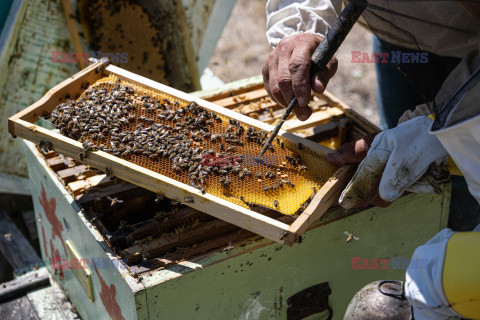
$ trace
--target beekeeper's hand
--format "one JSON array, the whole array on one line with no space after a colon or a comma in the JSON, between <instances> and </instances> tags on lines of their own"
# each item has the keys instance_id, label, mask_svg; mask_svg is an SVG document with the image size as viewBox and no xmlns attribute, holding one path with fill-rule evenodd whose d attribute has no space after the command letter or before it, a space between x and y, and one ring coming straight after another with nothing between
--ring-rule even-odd
<instances>
[{"instance_id":1,"label":"beekeeper's hand","mask_svg":"<svg viewBox=\"0 0 480 320\"><path fill-rule=\"evenodd\" d=\"M402 195L405 191L427 193L439 192L438 181L449 175L444 165L447 159L448 154L436 137L428 134L428 129L431 123L429 117L421 116L405 122L395 128L377 134L355 174L340 197L340 204L346 209L371 204L385 206ZM335 164L349 163L347 159L359 159L359 154L347 156L345 151L340 150L327 156L328 161ZM378 186L378 197L376 192Z\"/></svg>"},{"instance_id":2,"label":"beekeeper's hand","mask_svg":"<svg viewBox=\"0 0 480 320\"><path fill-rule=\"evenodd\" d=\"M323 37L319 35L307 33L301 33L285 37L269 55L262 70L265 88L272 99L281 105L287 106L292 99L296 97L298 101L298 106L293 109L298 118L303 121L308 119L312 112L308 105L310 101L312 88L316 93L322 93L325 89L329 80L336 73L338 62L335 57L329 62L326 68L310 79L310 65L311 57L317 47L320 43Z\"/></svg>"}]
</instances>

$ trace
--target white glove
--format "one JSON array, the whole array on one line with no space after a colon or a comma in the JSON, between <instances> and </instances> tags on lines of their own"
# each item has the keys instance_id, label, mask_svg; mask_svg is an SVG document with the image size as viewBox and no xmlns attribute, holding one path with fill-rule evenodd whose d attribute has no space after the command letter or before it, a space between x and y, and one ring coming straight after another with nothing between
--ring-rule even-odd
<instances>
[{"instance_id":1,"label":"white glove","mask_svg":"<svg viewBox=\"0 0 480 320\"><path fill-rule=\"evenodd\" d=\"M381 132L374 139L365 159L361 162L355 174L341 195L339 203L345 208L349 209L360 203L369 192L376 181L382 175L379 187L379 196L386 201L392 201L398 198L406 191L428 193L436 191L435 181L437 177L425 177L421 179L429 168L435 166L441 167L448 158L448 154L436 137L429 134L428 129L432 121L428 117L420 116L405 122L395 128Z\"/></svg>"},{"instance_id":2,"label":"white glove","mask_svg":"<svg viewBox=\"0 0 480 320\"><path fill-rule=\"evenodd\" d=\"M419 116L427 116L431 114L432 113L429 109L427 105L428 104L421 104L416 107L413 111L409 110L406 110L400 117L398 121L397 125L400 125L402 123L412 119Z\"/></svg>"}]
</instances>

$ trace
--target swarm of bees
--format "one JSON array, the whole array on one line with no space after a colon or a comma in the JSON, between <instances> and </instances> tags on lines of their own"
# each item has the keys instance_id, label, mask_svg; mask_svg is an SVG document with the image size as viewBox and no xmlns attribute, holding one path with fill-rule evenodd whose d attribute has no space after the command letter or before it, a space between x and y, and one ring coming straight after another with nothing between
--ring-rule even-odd
<instances>
[{"instance_id":1,"label":"swarm of bees","mask_svg":"<svg viewBox=\"0 0 480 320\"><path fill-rule=\"evenodd\" d=\"M177 100L160 99L147 95L136 94L134 87L123 85L118 79L110 90L100 86L93 86L86 90L78 100L68 100L60 104L51 114L52 123L58 127L61 133L82 143L83 151L78 155L81 160L88 158L90 152L100 150L118 157L129 159L133 158L157 161L165 159L170 161L172 172L182 176L188 176L188 183L204 193L207 186L207 177L214 175L219 177L220 184L224 189L232 188L232 177L256 179L259 181L276 180L274 185L264 188L265 193L286 186L296 186L280 174L280 167L276 172L269 170L263 174L257 171L255 175L243 164L244 158L234 153L245 144L252 143L262 147L268 137L268 132L251 127L247 128L236 119L229 119L225 131L213 133L215 125L220 125L226 121L216 114L200 106L195 101L182 106ZM302 158L285 156L286 161L299 170L306 170L306 166L299 166ZM267 165L262 158L253 157L254 165ZM221 152L207 148L205 143L214 147ZM283 149L283 143L277 139L277 144ZM121 202L112 199L112 206ZM275 148L272 144L270 150L275 153ZM215 159L224 159L219 164Z\"/></svg>"}]
</instances>

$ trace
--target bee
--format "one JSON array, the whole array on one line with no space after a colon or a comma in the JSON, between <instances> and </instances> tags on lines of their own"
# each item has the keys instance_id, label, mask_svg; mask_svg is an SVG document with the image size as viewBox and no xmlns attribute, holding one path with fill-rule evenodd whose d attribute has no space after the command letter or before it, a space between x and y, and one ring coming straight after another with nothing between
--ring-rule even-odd
<instances>
[{"instance_id":1,"label":"bee","mask_svg":"<svg viewBox=\"0 0 480 320\"><path fill-rule=\"evenodd\" d=\"M51 142L41 140L38 147L43 153L47 153L54 148Z\"/></svg>"},{"instance_id":2,"label":"bee","mask_svg":"<svg viewBox=\"0 0 480 320\"><path fill-rule=\"evenodd\" d=\"M219 134L212 134L210 138L211 142L215 143L219 141L221 139L221 135Z\"/></svg>"},{"instance_id":3,"label":"bee","mask_svg":"<svg viewBox=\"0 0 480 320\"><path fill-rule=\"evenodd\" d=\"M123 200L121 200L116 197L110 198L112 197L107 196L107 198L110 202L111 200L111 207L113 207L117 205L118 204L124 203L123 202Z\"/></svg>"},{"instance_id":4,"label":"bee","mask_svg":"<svg viewBox=\"0 0 480 320\"><path fill-rule=\"evenodd\" d=\"M225 187L228 187L231 183L231 181L227 175L226 177L224 177L220 179L220 183Z\"/></svg>"},{"instance_id":5,"label":"bee","mask_svg":"<svg viewBox=\"0 0 480 320\"><path fill-rule=\"evenodd\" d=\"M255 162L259 164L264 165L264 159L260 157L253 156L252 158L254 162Z\"/></svg>"},{"instance_id":6,"label":"bee","mask_svg":"<svg viewBox=\"0 0 480 320\"><path fill-rule=\"evenodd\" d=\"M234 249L234 245L233 247L231 242L229 242L229 245L222 250L228 252L229 252L229 251Z\"/></svg>"},{"instance_id":7,"label":"bee","mask_svg":"<svg viewBox=\"0 0 480 320\"><path fill-rule=\"evenodd\" d=\"M357 240L361 239L358 237L353 233L349 233L348 231L344 231L344 234L348 236L347 237L346 242L348 243L352 241L353 240Z\"/></svg>"},{"instance_id":8,"label":"bee","mask_svg":"<svg viewBox=\"0 0 480 320\"><path fill-rule=\"evenodd\" d=\"M87 154L83 152L80 152L78 155L78 156L80 159L80 161L83 161L87 156Z\"/></svg>"},{"instance_id":9,"label":"bee","mask_svg":"<svg viewBox=\"0 0 480 320\"><path fill-rule=\"evenodd\" d=\"M105 173L107 177L111 178L112 177L112 173L110 169L106 167L105 169Z\"/></svg>"},{"instance_id":10,"label":"bee","mask_svg":"<svg viewBox=\"0 0 480 320\"><path fill-rule=\"evenodd\" d=\"M192 196L186 196L184 199L185 202L188 203L194 203L194 200Z\"/></svg>"},{"instance_id":11,"label":"bee","mask_svg":"<svg viewBox=\"0 0 480 320\"><path fill-rule=\"evenodd\" d=\"M275 173L271 171L267 171L264 176L265 176L266 180L268 178L275 178Z\"/></svg>"},{"instance_id":12,"label":"bee","mask_svg":"<svg viewBox=\"0 0 480 320\"><path fill-rule=\"evenodd\" d=\"M291 186L291 187L295 187L295 184L288 180L283 180L283 184L284 183Z\"/></svg>"},{"instance_id":13,"label":"bee","mask_svg":"<svg viewBox=\"0 0 480 320\"><path fill-rule=\"evenodd\" d=\"M308 171L308 167L306 166L300 166L299 169L300 170Z\"/></svg>"},{"instance_id":14,"label":"bee","mask_svg":"<svg viewBox=\"0 0 480 320\"><path fill-rule=\"evenodd\" d=\"M279 204L278 200L274 200L274 206L277 207L278 207Z\"/></svg>"}]
</instances>

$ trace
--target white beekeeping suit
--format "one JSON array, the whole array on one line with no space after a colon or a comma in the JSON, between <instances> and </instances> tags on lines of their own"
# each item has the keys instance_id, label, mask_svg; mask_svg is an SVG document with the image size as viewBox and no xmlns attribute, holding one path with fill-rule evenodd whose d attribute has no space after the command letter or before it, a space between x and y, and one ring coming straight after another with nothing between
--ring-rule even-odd
<instances>
[{"instance_id":1,"label":"white beekeeping suit","mask_svg":"<svg viewBox=\"0 0 480 320\"><path fill-rule=\"evenodd\" d=\"M480 204L480 61L478 54L478 34L480 19L472 17L453 1L398 1L370 0L369 10L376 6L394 11L396 16L385 14L390 20L367 20L370 28L382 39L403 47L428 51L442 56L463 57L462 61L445 81L435 101L440 111L434 123L426 117L409 120L396 129L387 130L375 138L366 158L357 171L357 189L361 185L362 173L375 168L367 165L379 160L392 170L383 172L380 196L386 200L392 201L397 198L422 175L432 161L439 161L448 153L464 175L471 193ZM413 307L415 320L449 320L465 318L480 319L480 225L472 232L455 232L446 228L415 251L412 261L423 261L420 268L417 263L410 265L407 271L405 287L405 296ZM341 1L313 0L309 1L269 0L267 4L267 38L273 48L284 38L299 33L325 34L334 22L341 9ZM389 160L411 160L413 156L426 163L413 178L403 183L394 164L401 162ZM413 132L423 137L425 149L418 145L405 149L404 145L411 144L412 140L406 140L405 136ZM409 152L394 152L403 148ZM433 148L439 153L433 155Z\"/></svg>"},{"instance_id":2,"label":"white beekeeping suit","mask_svg":"<svg viewBox=\"0 0 480 320\"><path fill-rule=\"evenodd\" d=\"M386 8L399 14L392 16L385 14L385 19L394 21L400 28L391 28L390 21L374 20L367 20L371 29L381 38L399 46L427 51L444 56L458 57L462 58L466 54L476 48L478 41L477 34L480 24L480 20L472 17L453 1L416 1L406 0L402 1L368 0L369 6L366 10L381 14L383 13L375 8ZM308 33L324 35L334 23L342 8L342 0L269 0L266 7L267 15L267 38L271 46L275 47L283 38L300 33Z\"/></svg>"},{"instance_id":3,"label":"white beekeeping suit","mask_svg":"<svg viewBox=\"0 0 480 320\"><path fill-rule=\"evenodd\" d=\"M422 259L427 262L425 269L411 265L407 270L405 292L407 298L414 308L414 318L419 320L430 319L456 319L465 318L480 319L480 225L472 232L454 232L449 229L444 229L424 245L416 249L412 260ZM429 133L435 135L458 166L465 177L471 193L480 204L480 56L477 50L467 55L446 80L442 87L436 100L440 111L435 122L431 125Z\"/></svg>"}]
</instances>

